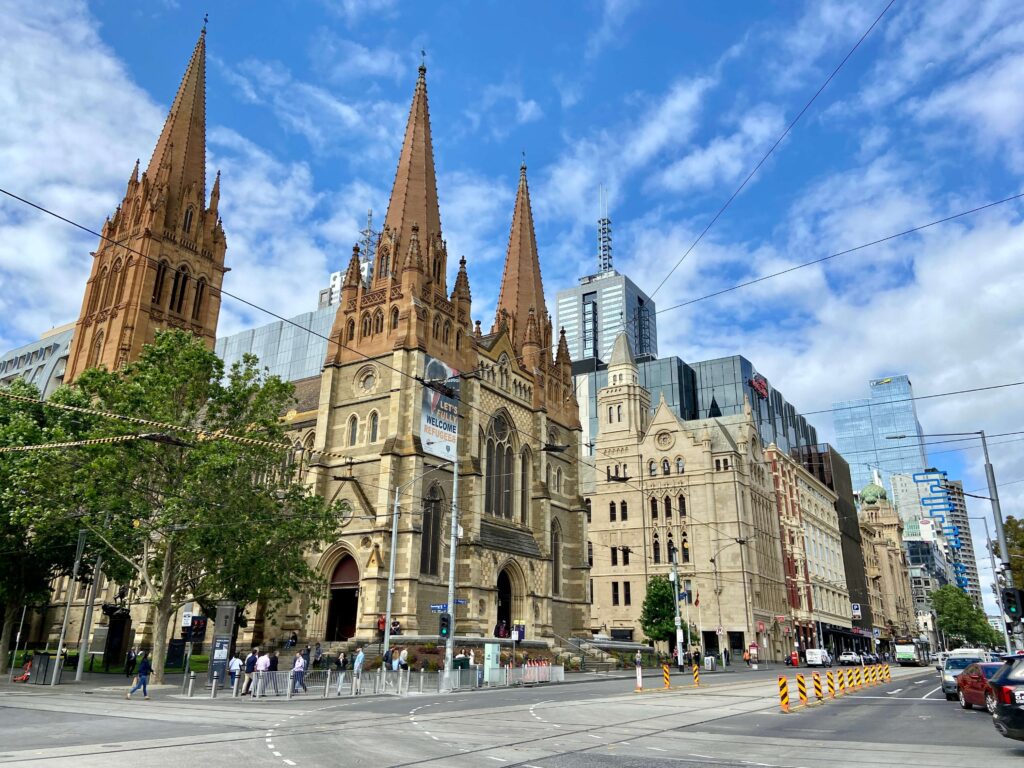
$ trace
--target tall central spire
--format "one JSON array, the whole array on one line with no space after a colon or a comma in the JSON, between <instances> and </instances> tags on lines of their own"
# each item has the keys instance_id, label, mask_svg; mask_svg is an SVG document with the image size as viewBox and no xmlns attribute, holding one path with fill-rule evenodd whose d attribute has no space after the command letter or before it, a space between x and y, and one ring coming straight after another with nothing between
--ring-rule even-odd
<instances>
[{"instance_id":1,"label":"tall central spire","mask_svg":"<svg viewBox=\"0 0 1024 768\"><path fill-rule=\"evenodd\" d=\"M385 232L391 230L396 237L403 254L409 244L413 225L419 226L420 240L427 242L440 235L441 228L431 135L425 75L427 67L420 65L419 71L393 187L385 219Z\"/></svg>"},{"instance_id":2,"label":"tall central spire","mask_svg":"<svg viewBox=\"0 0 1024 768\"><path fill-rule=\"evenodd\" d=\"M503 316L509 321L513 342L518 348L525 339L528 317L532 311L542 327L549 322L545 303L527 179L525 160L521 165L519 182L497 310L496 324L500 324Z\"/></svg>"},{"instance_id":3,"label":"tall central spire","mask_svg":"<svg viewBox=\"0 0 1024 768\"><path fill-rule=\"evenodd\" d=\"M205 201L205 117L206 30L204 25L153 153L146 173L151 183L166 182L167 203L173 221L186 191L194 184L197 200ZM167 176L161 176L162 170Z\"/></svg>"}]
</instances>

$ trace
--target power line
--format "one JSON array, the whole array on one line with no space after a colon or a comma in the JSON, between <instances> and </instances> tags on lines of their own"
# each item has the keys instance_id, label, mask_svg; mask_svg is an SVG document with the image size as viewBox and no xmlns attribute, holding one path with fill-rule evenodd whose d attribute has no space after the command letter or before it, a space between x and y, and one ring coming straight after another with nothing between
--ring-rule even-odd
<instances>
[{"instance_id":1,"label":"power line","mask_svg":"<svg viewBox=\"0 0 1024 768\"><path fill-rule=\"evenodd\" d=\"M880 402L873 402L869 401L858 405L841 406L812 411L802 412L806 416L854 409L880 407L897 403L931 399L999 389L1024 385L1024 380L1008 383L963 389L926 395L920 395Z\"/></svg>"},{"instance_id":2,"label":"power line","mask_svg":"<svg viewBox=\"0 0 1024 768\"><path fill-rule=\"evenodd\" d=\"M698 236L658 285L650 295L652 299L673 273L683 262L727 209L800 120L882 19L895 2L895 0L890 1L825 80L745 178L742 182L716 213Z\"/></svg>"},{"instance_id":3,"label":"power line","mask_svg":"<svg viewBox=\"0 0 1024 768\"><path fill-rule=\"evenodd\" d=\"M853 455L868 453L876 453L893 451L905 448L925 447L932 445L939 445L980 440L980 436L974 436L972 437L964 437L953 439L932 441L914 442L902 442L898 445L889 446L883 448L865 449L854 451L842 452L843 458ZM1013 431L1015 432L998 433L987 436L991 437L998 437L1024 434L1024 431ZM957 450L966 450L977 446L968 446L967 448Z\"/></svg>"}]
</instances>

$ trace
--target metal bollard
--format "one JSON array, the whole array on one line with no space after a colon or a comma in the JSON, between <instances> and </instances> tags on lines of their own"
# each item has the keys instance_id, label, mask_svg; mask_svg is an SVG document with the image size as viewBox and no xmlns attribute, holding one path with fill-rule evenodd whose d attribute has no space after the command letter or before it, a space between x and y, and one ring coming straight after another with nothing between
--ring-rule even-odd
<instances>
[{"instance_id":1,"label":"metal bollard","mask_svg":"<svg viewBox=\"0 0 1024 768\"><path fill-rule=\"evenodd\" d=\"M798 695L800 700L801 706L806 706L808 702L806 682L803 674L797 674L796 676Z\"/></svg>"},{"instance_id":2,"label":"metal bollard","mask_svg":"<svg viewBox=\"0 0 1024 768\"><path fill-rule=\"evenodd\" d=\"M357 679L360 673L357 673L354 669L353 671L351 685L351 694L354 698L358 693L358 684Z\"/></svg>"},{"instance_id":3,"label":"metal bollard","mask_svg":"<svg viewBox=\"0 0 1024 768\"><path fill-rule=\"evenodd\" d=\"M424 688L424 675L425 673L423 668L420 668L418 692L422 695Z\"/></svg>"},{"instance_id":4,"label":"metal bollard","mask_svg":"<svg viewBox=\"0 0 1024 768\"><path fill-rule=\"evenodd\" d=\"M328 667L326 678L323 694L322 698L328 698L328 691L330 690L331 676L332 670Z\"/></svg>"},{"instance_id":5,"label":"metal bollard","mask_svg":"<svg viewBox=\"0 0 1024 768\"><path fill-rule=\"evenodd\" d=\"M788 681L786 677L779 675L778 680L780 705L782 713L787 713L790 711L789 700Z\"/></svg>"},{"instance_id":6,"label":"metal bollard","mask_svg":"<svg viewBox=\"0 0 1024 768\"><path fill-rule=\"evenodd\" d=\"M189 674L187 695L189 698L193 697L195 678L196 676L194 670Z\"/></svg>"},{"instance_id":7,"label":"metal bollard","mask_svg":"<svg viewBox=\"0 0 1024 768\"><path fill-rule=\"evenodd\" d=\"M700 687L700 675L699 666L695 663L692 668L692 672L694 683L694 687Z\"/></svg>"},{"instance_id":8,"label":"metal bollard","mask_svg":"<svg viewBox=\"0 0 1024 768\"><path fill-rule=\"evenodd\" d=\"M237 697L239 694L239 687L240 689L242 675L237 673L234 677L234 681L232 685L232 697Z\"/></svg>"},{"instance_id":9,"label":"metal bollard","mask_svg":"<svg viewBox=\"0 0 1024 768\"><path fill-rule=\"evenodd\" d=\"M822 702L824 698L821 677L819 673L813 673L813 684L815 697L818 703Z\"/></svg>"},{"instance_id":10,"label":"metal bollard","mask_svg":"<svg viewBox=\"0 0 1024 768\"><path fill-rule=\"evenodd\" d=\"M211 699L216 698L217 694L219 679L219 673L215 671L213 674L211 690L210 697Z\"/></svg>"},{"instance_id":11,"label":"metal bollard","mask_svg":"<svg viewBox=\"0 0 1024 768\"><path fill-rule=\"evenodd\" d=\"M832 670L828 670L826 674L826 678L829 696L833 700L836 696L836 687L835 683L834 674Z\"/></svg>"},{"instance_id":12,"label":"metal bollard","mask_svg":"<svg viewBox=\"0 0 1024 768\"><path fill-rule=\"evenodd\" d=\"M293 695L294 683L294 671L289 671L288 676L287 685L288 683L286 698L287 700L291 700Z\"/></svg>"}]
</instances>

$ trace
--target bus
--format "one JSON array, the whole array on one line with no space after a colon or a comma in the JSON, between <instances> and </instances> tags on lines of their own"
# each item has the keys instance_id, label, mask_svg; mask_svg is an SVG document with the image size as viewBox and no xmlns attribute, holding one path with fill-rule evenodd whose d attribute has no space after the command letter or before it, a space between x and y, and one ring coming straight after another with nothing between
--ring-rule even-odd
<instances>
[{"instance_id":1,"label":"bus","mask_svg":"<svg viewBox=\"0 0 1024 768\"><path fill-rule=\"evenodd\" d=\"M900 666L927 666L931 660L930 645L927 640L910 638L898 638L895 643L896 660Z\"/></svg>"}]
</instances>

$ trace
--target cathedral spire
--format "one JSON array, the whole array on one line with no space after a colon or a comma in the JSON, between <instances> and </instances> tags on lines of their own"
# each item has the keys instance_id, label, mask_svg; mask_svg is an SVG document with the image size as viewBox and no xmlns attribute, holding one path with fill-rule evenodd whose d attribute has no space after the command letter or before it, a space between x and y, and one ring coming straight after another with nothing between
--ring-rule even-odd
<instances>
[{"instance_id":1,"label":"cathedral spire","mask_svg":"<svg viewBox=\"0 0 1024 768\"><path fill-rule=\"evenodd\" d=\"M205 119L206 26L203 27L149 163L146 173L151 182L158 178L158 171L166 165L168 169L166 196L170 221L176 220L186 194L191 189L193 195L201 205L205 203Z\"/></svg>"},{"instance_id":2,"label":"cathedral spire","mask_svg":"<svg viewBox=\"0 0 1024 768\"><path fill-rule=\"evenodd\" d=\"M520 169L520 177L498 303L497 317L504 311L511 318L510 329L513 335L513 343L518 348L522 345L526 331L528 314L533 311L542 327L548 322L548 314L545 303L527 179L525 158Z\"/></svg>"},{"instance_id":3,"label":"cathedral spire","mask_svg":"<svg viewBox=\"0 0 1024 768\"><path fill-rule=\"evenodd\" d=\"M425 75L426 67L421 64L410 110L402 148L384 225L385 231L390 230L395 234L400 252L404 254L409 247L413 225L418 225L421 236L428 243L440 236L441 228L432 145Z\"/></svg>"}]
</instances>

